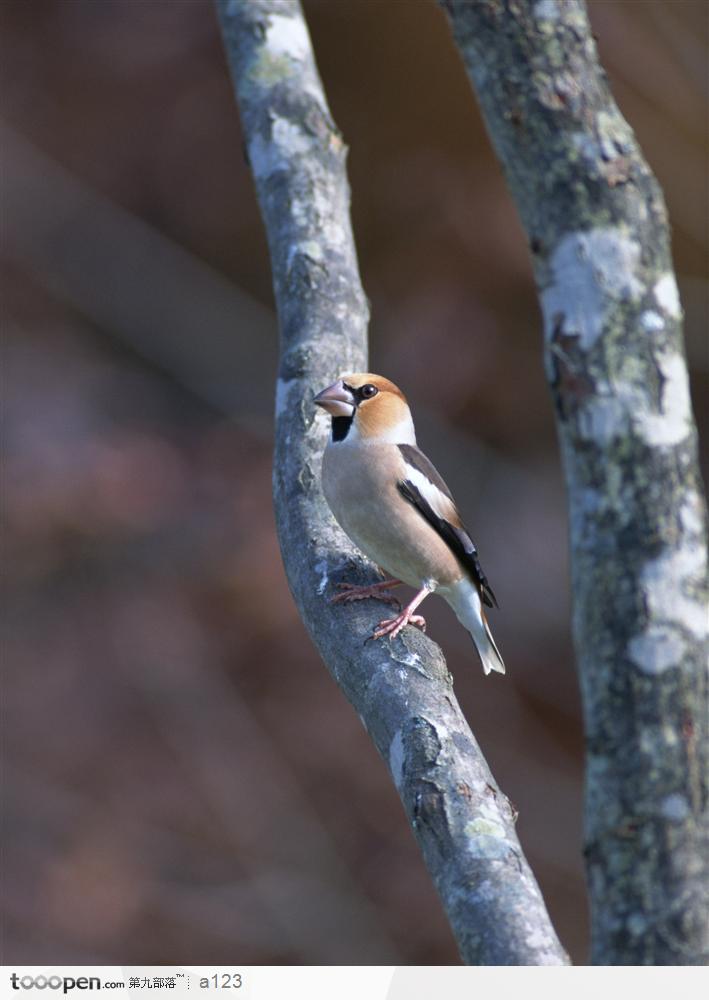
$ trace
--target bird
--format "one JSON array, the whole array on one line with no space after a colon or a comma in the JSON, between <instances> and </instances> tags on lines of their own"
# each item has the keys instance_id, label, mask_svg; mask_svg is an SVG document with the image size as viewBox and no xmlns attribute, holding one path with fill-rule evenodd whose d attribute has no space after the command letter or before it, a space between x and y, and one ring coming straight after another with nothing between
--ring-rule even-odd
<instances>
[{"instance_id":1,"label":"bird","mask_svg":"<svg viewBox=\"0 0 709 1000\"><path fill-rule=\"evenodd\" d=\"M425 631L426 621L415 611L426 597L435 592L444 598L472 637L486 675L492 672L505 673L505 665L490 630L484 607L497 607L496 598L481 566L475 546L462 521L451 492L434 466L417 446L411 410L402 391L389 379L373 373L346 374L314 396L314 403L331 415L331 433L323 454L321 479L323 492L334 517L356 546L390 578L364 587L345 583L339 585L343 592L330 599L334 602L347 602L371 597L398 603L388 589L404 583L416 589L415 597L396 616L380 621L370 638L396 637L404 627L411 624Z\"/></svg>"}]
</instances>

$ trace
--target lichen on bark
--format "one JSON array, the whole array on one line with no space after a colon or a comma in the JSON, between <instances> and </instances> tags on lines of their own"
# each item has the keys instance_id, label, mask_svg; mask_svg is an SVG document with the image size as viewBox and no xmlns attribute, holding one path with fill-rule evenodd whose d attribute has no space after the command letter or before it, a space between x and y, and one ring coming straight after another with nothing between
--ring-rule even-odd
<instances>
[{"instance_id":1,"label":"lichen on bark","mask_svg":"<svg viewBox=\"0 0 709 1000\"><path fill-rule=\"evenodd\" d=\"M604 964L705 964L709 959L709 846L707 842L707 659L706 520L682 339L682 316L671 260L668 222L662 193L607 85L582 0L442 0L529 240L544 322L545 365L554 404L568 493L573 600L573 629L583 700L587 750L586 853L592 912L592 960Z\"/></svg>"}]
</instances>

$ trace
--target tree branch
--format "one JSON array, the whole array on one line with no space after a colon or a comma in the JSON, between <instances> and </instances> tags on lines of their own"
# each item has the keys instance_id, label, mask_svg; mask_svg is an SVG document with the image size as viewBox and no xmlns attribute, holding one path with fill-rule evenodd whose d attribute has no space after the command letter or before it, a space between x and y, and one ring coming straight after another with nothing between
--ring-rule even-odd
<instances>
[{"instance_id":1,"label":"tree branch","mask_svg":"<svg viewBox=\"0 0 709 1000\"><path fill-rule=\"evenodd\" d=\"M328 425L312 404L313 394L345 370L366 370L367 303L361 288L349 218L349 192L345 170L346 149L328 110L299 4L293 0L216 0L270 249L281 338L274 475L276 520L287 576L299 611L328 668L360 716L375 745L388 764L414 832L442 900L465 962L476 964L563 964L567 959L553 931L538 888L520 848L509 803L499 791L453 695L451 679L438 646L411 628L393 642L362 642L372 631L376 613L369 602L345 608L327 604L331 584L342 579L372 581L373 569L336 526L320 490L320 463Z\"/></svg>"},{"instance_id":2,"label":"tree branch","mask_svg":"<svg viewBox=\"0 0 709 1000\"><path fill-rule=\"evenodd\" d=\"M575 639L584 706L587 750L586 851L592 909L592 960L605 964L705 964L709 956L707 820L706 713L706 561L705 518L681 329L682 316L671 260L666 212L661 192L611 94L598 60L583 0L442 0L530 242L544 319L546 370L554 401L569 498Z\"/></svg>"}]
</instances>

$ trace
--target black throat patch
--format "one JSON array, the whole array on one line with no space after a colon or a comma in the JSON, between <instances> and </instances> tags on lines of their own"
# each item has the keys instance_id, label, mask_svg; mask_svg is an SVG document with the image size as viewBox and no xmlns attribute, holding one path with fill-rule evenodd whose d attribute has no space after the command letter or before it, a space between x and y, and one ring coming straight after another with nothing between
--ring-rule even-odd
<instances>
[{"instance_id":1,"label":"black throat patch","mask_svg":"<svg viewBox=\"0 0 709 1000\"><path fill-rule=\"evenodd\" d=\"M346 439L354 418L354 412L351 416L338 416L332 417L331 426L332 424L332 442L340 442Z\"/></svg>"}]
</instances>

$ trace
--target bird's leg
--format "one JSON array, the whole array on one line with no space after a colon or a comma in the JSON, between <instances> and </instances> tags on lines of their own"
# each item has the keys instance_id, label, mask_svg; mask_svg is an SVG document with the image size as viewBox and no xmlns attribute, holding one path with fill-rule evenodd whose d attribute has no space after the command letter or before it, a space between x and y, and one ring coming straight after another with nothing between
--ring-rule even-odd
<instances>
[{"instance_id":1,"label":"bird's leg","mask_svg":"<svg viewBox=\"0 0 709 1000\"><path fill-rule=\"evenodd\" d=\"M370 638L377 639L389 634L390 638L396 637L406 624L412 624L425 631L426 627L425 619L420 615L413 614L415 610L420 604L433 590L428 587L423 587L397 617L381 621Z\"/></svg>"},{"instance_id":2,"label":"bird's leg","mask_svg":"<svg viewBox=\"0 0 709 1000\"><path fill-rule=\"evenodd\" d=\"M401 581L394 579L390 579L366 586L358 586L344 582L335 585L344 592L331 597L329 603L345 603L368 598L372 598L386 602L396 604L401 607L399 600L394 596L385 592L387 588L400 585Z\"/></svg>"}]
</instances>

